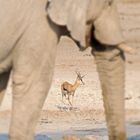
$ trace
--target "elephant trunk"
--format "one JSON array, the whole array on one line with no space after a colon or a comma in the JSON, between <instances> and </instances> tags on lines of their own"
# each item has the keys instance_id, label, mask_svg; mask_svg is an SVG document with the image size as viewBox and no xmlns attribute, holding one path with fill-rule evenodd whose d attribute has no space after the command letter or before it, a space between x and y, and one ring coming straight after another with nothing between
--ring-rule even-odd
<instances>
[{"instance_id":1,"label":"elephant trunk","mask_svg":"<svg viewBox=\"0 0 140 140\"><path fill-rule=\"evenodd\" d=\"M102 90L105 112L107 124L109 136L109 140L126 140L125 128L125 124L124 98L124 59L123 55L119 50L114 47L108 47L103 51L96 51L94 52L97 65L97 70L98 70L102 88Z\"/></svg>"}]
</instances>

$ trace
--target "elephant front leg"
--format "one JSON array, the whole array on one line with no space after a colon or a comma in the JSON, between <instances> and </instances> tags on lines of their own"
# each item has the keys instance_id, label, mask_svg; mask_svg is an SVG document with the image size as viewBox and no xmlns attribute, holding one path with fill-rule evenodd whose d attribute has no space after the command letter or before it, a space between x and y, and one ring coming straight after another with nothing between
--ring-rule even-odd
<instances>
[{"instance_id":1,"label":"elephant front leg","mask_svg":"<svg viewBox=\"0 0 140 140\"><path fill-rule=\"evenodd\" d=\"M28 76L23 75L21 71L20 75L18 70L18 72L13 72L13 98L12 117L10 129L10 140L32 140L34 139L34 135L35 127L45 100L51 83L52 71L53 71L51 68L47 69L40 66L40 68L37 68L33 70L32 71Z\"/></svg>"},{"instance_id":2,"label":"elephant front leg","mask_svg":"<svg viewBox=\"0 0 140 140\"><path fill-rule=\"evenodd\" d=\"M106 119L107 123L109 138L109 140L126 140L125 126L125 122L124 99L124 60L122 55L119 50L114 48L114 49L106 51L99 52L95 51L95 57L97 64L97 68L99 73L100 81L101 82L103 98L105 110Z\"/></svg>"},{"instance_id":3,"label":"elephant front leg","mask_svg":"<svg viewBox=\"0 0 140 140\"><path fill-rule=\"evenodd\" d=\"M52 73L53 70L51 69L45 69L46 72L44 72L44 68L36 68L38 69L32 71L28 77L24 77L23 75L18 75L18 73L13 73L13 88L14 86L13 93L13 100L12 117L10 129L10 140L32 140L34 139L34 135L35 127L41 111L43 104L45 100L50 86Z\"/></svg>"},{"instance_id":4,"label":"elephant front leg","mask_svg":"<svg viewBox=\"0 0 140 140\"><path fill-rule=\"evenodd\" d=\"M50 87L52 78L54 65L55 55L56 50L55 45L49 42L50 40L46 38L46 34L44 35L40 34L40 38L42 38L42 40L35 40L36 34L35 32L33 37L33 41L30 39L28 40L29 37L23 38L24 40L19 42L19 46L15 49L15 51L13 55L13 71L12 75L13 83L13 96L12 111L12 115L10 127L10 132L9 136L10 140L32 140L34 139L34 135L35 127L41 111L43 105ZM36 27L35 29L32 31L35 31ZM43 27L43 31L45 30ZM30 35L28 32L27 33Z\"/></svg>"}]
</instances>

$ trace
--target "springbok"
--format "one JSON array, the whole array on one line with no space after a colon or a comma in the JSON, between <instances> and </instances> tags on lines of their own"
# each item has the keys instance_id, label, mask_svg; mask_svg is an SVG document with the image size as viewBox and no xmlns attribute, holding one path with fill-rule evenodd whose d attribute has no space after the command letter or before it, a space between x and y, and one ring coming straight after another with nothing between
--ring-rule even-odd
<instances>
[{"instance_id":1,"label":"springbok","mask_svg":"<svg viewBox=\"0 0 140 140\"><path fill-rule=\"evenodd\" d=\"M72 106L73 100L75 93L76 90L80 85L81 82L83 85L85 84L82 79L85 75L83 76L81 76L80 72L76 72L77 76L76 80L74 84L70 84L69 82L65 81L61 86L62 98L62 102L65 95L65 99L67 97L68 100L70 105ZM70 100L70 96L72 96L72 103Z\"/></svg>"}]
</instances>

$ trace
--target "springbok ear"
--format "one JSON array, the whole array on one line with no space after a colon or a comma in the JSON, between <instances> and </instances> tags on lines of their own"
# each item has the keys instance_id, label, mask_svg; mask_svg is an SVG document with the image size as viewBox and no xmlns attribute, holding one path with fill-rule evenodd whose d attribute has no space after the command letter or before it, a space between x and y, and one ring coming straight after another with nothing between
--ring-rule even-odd
<instances>
[{"instance_id":1,"label":"springbok ear","mask_svg":"<svg viewBox=\"0 0 140 140\"><path fill-rule=\"evenodd\" d=\"M89 1L90 0L51 0L47 10L49 16L52 21L59 25L66 25L71 34L72 37L79 42L80 42L80 45L85 46L85 39L86 21L86 13Z\"/></svg>"}]
</instances>

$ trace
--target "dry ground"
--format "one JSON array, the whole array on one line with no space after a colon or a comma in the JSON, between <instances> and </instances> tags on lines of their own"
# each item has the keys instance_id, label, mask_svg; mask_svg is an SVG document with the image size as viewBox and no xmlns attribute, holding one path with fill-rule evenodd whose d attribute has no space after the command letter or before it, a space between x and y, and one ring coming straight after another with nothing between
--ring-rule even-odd
<instances>
[{"instance_id":1,"label":"dry ground","mask_svg":"<svg viewBox=\"0 0 140 140\"><path fill-rule=\"evenodd\" d=\"M64 37L58 46L58 51L56 61L56 65L52 85L43 109L41 117L38 123L37 132L51 132L68 131L72 132L72 130L83 130L99 128L105 128L105 124L103 106L101 92L100 83L98 78L98 74L96 70L96 63L93 57L90 52L90 48L84 52L80 52L72 41ZM119 4L118 6L120 14L121 23L123 30L124 35L129 44L137 50L137 54L134 56L126 55L126 93L125 97L126 105L126 112L127 122L134 122L139 123L140 119L139 117L140 113L140 3L133 3L127 3ZM61 100L61 92L60 85L66 80L72 83L75 81L76 75L75 73L76 69L80 71L82 75L86 75L84 78L85 85L81 85L76 91L76 94L74 100L74 107L71 111L66 100L65 105ZM11 90L9 85L3 104L1 108L0 115L0 133L7 132L9 124L11 104Z\"/></svg>"}]
</instances>

